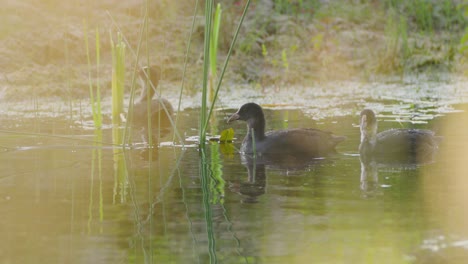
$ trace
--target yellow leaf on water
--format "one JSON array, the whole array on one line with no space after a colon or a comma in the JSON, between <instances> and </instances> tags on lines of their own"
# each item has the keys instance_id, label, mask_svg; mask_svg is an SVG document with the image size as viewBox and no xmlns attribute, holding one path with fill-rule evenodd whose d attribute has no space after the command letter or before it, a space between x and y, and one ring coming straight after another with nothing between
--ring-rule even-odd
<instances>
[{"instance_id":1,"label":"yellow leaf on water","mask_svg":"<svg viewBox=\"0 0 468 264\"><path fill-rule=\"evenodd\" d=\"M227 129L226 129L222 131L221 130L220 137L219 141L222 142L231 142L233 140L234 136L234 130L231 128Z\"/></svg>"},{"instance_id":2,"label":"yellow leaf on water","mask_svg":"<svg viewBox=\"0 0 468 264\"><path fill-rule=\"evenodd\" d=\"M222 154L230 158L233 158L236 151L235 147L234 147L233 143L223 143L225 144L220 144L220 150Z\"/></svg>"}]
</instances>

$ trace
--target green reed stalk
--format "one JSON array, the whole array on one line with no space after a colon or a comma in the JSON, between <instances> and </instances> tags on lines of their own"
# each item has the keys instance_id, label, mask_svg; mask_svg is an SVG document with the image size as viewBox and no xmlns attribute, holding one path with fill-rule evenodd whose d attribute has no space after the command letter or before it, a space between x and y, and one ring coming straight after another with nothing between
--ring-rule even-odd
<instances>
[{"instance_id":1,"label":"green reed stalk","mask_svg":"<svg viewBox=\"0 0 468 264\"><path fill-rule=\"evenodd\" d=\"M123 132L120 126L121 122L120 115L123 111L124 84L125 82L125 54L126 46L122 38L122 34L118 30L117 37L117 43L113 42L112 34L110 35L112 55L112 121L113 125L112 132L113 143L122 147L124 140L124 130ZM114 172L114 202L117 194L117 184L119 188L120 199L123 204L126 200L128 189L128 177L124 153L123 153L121 148L113 148Z\"/></svg>"},{"instance_id":2,"label":"green reed stalk","mask_svg":"<svg viewBox=\"0 0 468 264\"><path fill-rule=\"evenodd\" d=\"M103 159L102 150L103 134L101 129L96 129L94 132L94 136L93 145L94 147L92 151L91 164L90 182L89 191L88 218L87 226L88 230L88 234L92 232L91 225L93 220L94 204L94 188L95 176L97 172L99 183L99 217L99 221L101 224L104 219L103 202L103 195L102 170L102 161Z\"/></svg>"},{"instance_id":3,"label":"green reed stalk","mask_svg":"<svg viewBox=\"0 0 468 264\"><path fill-rule=\"evenodd\" d=\"M203 204L205 215L206 228L208 237L208 252L210 263L217 263L216 250L216 246L213 228L212 210L210 202L210 168L209 170L206 154L206 136L205 125L208 121L207 116L207 93L210 67L210 61L208 57L210 55L210 51L212 20L212 15L214 0L205 0L205 20L204 56L203 79L200 120L199 128L199 142L200 164L201 185L203 196Z\"/></svg>"},{"instance_id":4,"label":"green reed stalk","mask_svg":"<svg viewBox=\"0 0 468 264\"><path fill-rule=\"evenodd\" d=\"M231 55L239 33L241 26L243 22L251 0L247 0L247 2L244 9L240 20L236 30L228 52L222 69L220 75L218 79L217 86L210 106L208 116L203 120L205 121L200 132L200 133L205 135L208 124L208 122L212 114L212 112L214 108L214 103L216 102L218 94L224 75Z\"/></svg>"},{"instance_id":5,"label":"green reed stalk","mask_svg":"<svg viewBox=\"0 0 468 264\"><path fill-rule=\"evenodd\" d=\"M93 88L92 80L91 75L91 63L89 47L88 34L88 30L86 21L83 22L84 32L84 37L86 49L88 68L89 91L90 95L90 100L95 127L100 128L102 125L102 119L100 99L99 76L100 54L99 50L100 50L99 32L96 28L96 62L98 71L97 74L98 78L97 83L97 89L96 93L97 99L95 99L95 92Z\"/></svg>"},{"instance_id":6,"label":"green reed stalk","mask_svg":"<svg viewBox=\"0 0 468 264\"><path fill-rule=\"evenodd\" d=\"M212 31L212 35L210 39L210 52L209 56L210 64L210 102L213 102L214 90L214 80L216 79L217 73L217 56L218 46L219 32L222 9L221 11L221 5L218 3L214 16L213 26Z\"/></svg>"},{"instance_id":7,"label":"green reed stalk","mask_svg":"<svg viewBox=\"0 0 468 264\"><path fill-rule=\"evenodd\" d=\"M210 163L210 174L207 180L209 183L209 188L211 196L210 202L213 204L219 203L223 204L225 182L222 176L223 174L219 149L220 146L218 142L210 144L210 152L211 156ZM217 57L219 34L220 24L222 11L220 3L219 5L218 3L214 16L212 31L212 36L210 39L210 50L209 59L210 63L209 84L209 101L213 104L215 84L217 73ZM211 118L211 134L217 134L218 130L217 123L214 115Z\"/></svg>"},{"instance_id":8,"label":"green reed stalk","mask_svg":"<svg viewBox=\"0 0 468 264\"><path fill-rule=\"evenodd\" d=\"M99 83L100 74L100 70L99 72L100 66L100 39L99 30L100 29L96 28L96 44L95 42L96 48L96 65L97 69L96 90L96 108L94 112L93 111L93 116L95 123L98 128L102 127L102 122L101 103L100 82Z\"/></svg>"},{"instance_id":9,"label":"green reed stalk","mask_svg":"<svg viewBox=\"0 0 468 264\"><path fill-rule=\"evenodd\" d=\"M213 99L215 86L215 82L217 74L217 57L219 33L221 14L221 6L222 5L218 4L214 16L214 18L210 41L210 50L209 59L210 63L209 84L209 102L213 104ZM212 116L208 122L212 123L210 130L210 134L214 135L218 133L217 125L216 116Z\"/></svg>"},{"instance_id":10,"label":"green reed stalk","mask_svg":"<svg viewBox=\"0 0 468 264\"><path fill-rule=\"evenodd\" d=\"M143 22L142 25L140 33L140 38L138 42L138 46L136 51L132 49L130 44L123 34L121 34L123 43L125 43L127 48L129 48L130 54L134 57L136 61L135 65L133 69L133 73L131 82L132 90L130 97L129 114L130 120L131 118L131 114L133 110L134 86L135 88L135 74L137 71L139 67L138 61L140 53L141 46L144 27ZM179 132L177 131L176 126L173 119L169 118L170 123L172 128L174 129L174 133L178 139L183 144L184 141ZM109 17L113 25L117 30L118 32L122 32L121 28L119 26L109 12L106 13ZM125 131L125 134L128 129L128 124L131 122L127 122ZM167 110L164 106L164 110L167 114ZM127 137L124 138L127 139Z\"/></svg>"},{"instance_id":11,"label":"green reed stalk","mask_svg":"<svg viewBox=\"0 0 468 264\"><path fill-rule=\"evenodd\" d=\"M200 121L199 139L199 143L200 149L204 149L206 141L206 136L205 125L207 122L207 95L209 75L209 61L208 57L210 53L210 41L211 37L212 17L212 12L213 8L214 0L205 0L205 26L204 35L205 33L204 42L204 55L203 80L202 91Z\"/></svg>"},{"instance_id":12,"label":"green reed stalk","mask_svg":"<svg viewBox=\"0 0 468 264\"><path fill-rule=\"evenodd\" d=\"M210 169L206 161L207 159L205 151L205 148L200 148L200 157L201 155L200 164L201 185L203 197L202 201L204 209L206 226L208 238L208 253L210 261L209 263L217 263L216 246L216 242L214 234L212 210L211 204L210 199L211 201L210 194L211 194L210 187L210 181L212 180L210 176Z\"/></svg>"},{"instance_id":13,"label":"green reed stalk","mask_svg":"<svg viewBox=\"0 0 468 264\"><path fill-rule=\"evenodd\" d=\"M224 204L224 198L225 180L223 179L222 160L220 156L220 143L216 142L211 142L210 147L210 152L211 156L210 163L210 170L211 174L209 178L209 182L211 197L210 202L213 204L218 204L216 203Z\"/></svg>"}]
</instances>

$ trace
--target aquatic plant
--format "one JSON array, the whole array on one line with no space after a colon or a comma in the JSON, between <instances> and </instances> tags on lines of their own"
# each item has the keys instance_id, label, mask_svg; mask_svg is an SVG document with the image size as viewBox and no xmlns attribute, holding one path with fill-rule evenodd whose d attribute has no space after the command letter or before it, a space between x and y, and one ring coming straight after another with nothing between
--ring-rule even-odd
<instances>
[{"instance_id":1,"label":"aquatic plant","mask_svg":"<svg viewBox=\"0 0 468 264\"><path fill-rule=\"evenodd\" d=\"M232 142L232 141L234 137L234 130L231 128L229 128L224 130L220 132L220 137L219 141L223 143L227 143Z\"/></svg>"},{"instance_id":2,"label":"aquatic plant","mask_svg":"<svg viewBox=\"0 0 468 264\"><path fill-rule=\"evenodd\" d=\"M127 118L124 131L122 135L123 140L121 144L127 145L127 140L131 138L131 129L130 125L133 118L133 105L134 101L135 89L136 74L142 66L139 65L139 61L141 46L143 42L143 37L146 31L146 39L148 39L147 20L148 13L145 11L145 17L140 29L138 44L136 51L131 48L131 46L113 17L108 13L109 17L119 33L122 45L129 49L130 53L135 59L135 63L132 70L131 89L129 104L128 109ZM177 129L176 124L171 116L168 116L168 120L173 130L174 138L177 138L183 144L184 141L181 136ZM163 103L163 109L168 115L168 112ZM156 88L150 82L152 90ZM147 57L147 63L149 63L149 57ZM149 129L148 133L153 133ZM179 103L179 109L180 107L180 101Z\"/></svg>"},{"instance_id":3,"label":"aquatic plant","mask_svg":"<svg viewBox=\"0 0 468 264\"><path fill-rule=\"evenodd\" d=\"M200 149L204 149L205 145L206 135L206 131L203 129L206 122L208 122L207 113L207 95L209 76L209 61L208 57L210 53L211 34L212 18L212 11L214 2L213 0L205 1L205 19L204 46L204 50L203 54L205 55L203 67L203 78L201 104L200 116L199 135L199 141Z\"/></svg>"},{"instance_id":4,"label":"aquatic plant","mask_svg":"<svg viewBox=\"0 0 468 264\"><path fill-rule=\"evenodd\" d=\"M221 143L215 142L210 142L210 161L209 165L210 177L208 177L208 182L210 191L210 202L213 204L224 204L224 194L225 180L223 179L222 160L220 156L220 147Z\"/></svg>"},{"instance_id":5,"label":"aquatic plant","mask_svg":"<svg viewBox=\"0 0 468 264\"><path fill-rule=\"evenodd\" d=\"M84 31L84 37L86 50L88 69L88 78L89 86L90 102L92 110L93 119L95 127L98 128L102 127L101 99L100 96L101 95L100 88L99 76L100 56L100 42L99 31L96 27L96 39L95 43L96 47L96 66L97 70L96 87L96 91L94 90L92 82L91 73L91 63L89 47L88 36L88 28L85 20L83 23Z\"/></svg>"},{"instance_id":6,"label":"aquatic plant","mask_svg":"<svg viewBox=\"0 0 468 264\"><path fill-rule=\"evenodd\" d=\"M202 202L204 207L206 227L208 238L208 252L210 263L217 263L216 246L216 241L214 235L211 203L222 203L224 194L224 180L222 177L222 172L219 161L219 143L212 144L211 155L212 163L207 162L206 149L206 132L223 78L226 69L241 26L251 0L248 0L233 39L222 69L216 84L216 88L210 96L211 105L208 109L207 102L207 95L210 73L212 71L211 77L216 72L217 34L212 31L214 0L205 0L204 56L202 93L201 104L199 130L200 175L201 177L201 186L203 195ZM220 5L218 5L217 12L214 19L219 22L215 22L214 31L219 31L219 24L221 13ZM209 52L212 47L213 51Z\"/></svg>"},{"instance_id":7,"label":"aquatic plant","mask_svg":"<svg viewBox=\"0 0 468 264\"><path fill-rule=\"evenodd\" d=\"M209 56L210 72L209 74L210 78L210 95L209 95L211 104L213 102L214 90L214 81L216 80L217 72L217 56L219 36L219 33L221 18L222 9L221 11L221 5L218 3L214 16L214 19L212 31L212 36L210 39L210 48L209 52L210 52Z\"/></svg>"},{"instance_id":8,"label":"aquatic plant","mask_svg":"<svg viewBox=\"0 0 468 264\"><path fill-rule=\"evenodd\" d=\"M250 4L250 0L247 0L244 9L237 27L233 37L232 41L222 68L219 76L216 83L216 88L213 95L211 106L207 109L207 94L209 70L209 61L205 59L204 61L202 94L201 103L200 126L199 136L200 148L202 148L205 146L206 136L206 132L209 122L211 116L216 102L219 90L221 86L224 75L228 64L242 24L245 18L245 16ZM204 54L209 54L211 33L210 34L210 30L212 22L211 15L206 14L212 14L213 5L212 1L206 1L205 12L206 21L205 26L205 37ZM209 112L207 112L209 108Z\"/></svg>"},{"instance_id":9,"label":"aquatic plant","mask_svg":"<svg viewBox=\"0 0 468 264\"><path fill-rule=\"evenodd\" d=\"M123 102L125 78L125 54L126 46L123 40L122 34L118 30L117 35L117 43L113 42L112 34L110 35L112 54L112 121L113 125L112 130L112 135L113 143L117 146L123 146L124 140L124 132L121 128L121 118L120 116L123 112ZM128 176L126 166L125 156L124 156L121 148L115 147L113 149L114 171L114 201L115 203L117 192L120 196L120 202L124 203L126 200L128 188Z\"/></svg>"},{"instance_id":10,"label":"aquatic plant","mask_svg":"<svg viewBox=\"0 0 468 264\"><path fill-rule=\"evenodd\" d=\"M223 178L223 174L220 153L220 144L217 142L211 142L210 147L210 171L211 173L208 181L209 185L211 199L209 200L213 204L224 204L224 193L225 181ZM215 83L217 74L217 57L219 34L222 10L221 9L221 5L218 3L214 16L212 31L212 36L210 40L210 47L209 62L210 66L209 79L209 101L213 106L214 104ZM211 122L210 131L212 135L217 134L218 130L216 116L209 117Z\"/></svg>"},{"instance_id":11,"label":"aquatic plant","mask_svg":"<svg viewBox=\"0 0 468 264\"><path fill-rule=\"evenodd\" d=\"M102 146L103 138L103 134L101 129L96 129L94 132L94 138L93 145L94 147L92 151L91 164L89 196L88 215L88 221L87 225L88 229L88 233L92 232L91 228L91 224L93 219L93 215L94 195L95 195L94 188L94 178L97 173L99 184L99 198L98 202L99 206L99 221L101 224L104 219L103 190L103 183L102 179L103 171L102 165L103 157L103 151Z\"/></svg>"}]
</instances>

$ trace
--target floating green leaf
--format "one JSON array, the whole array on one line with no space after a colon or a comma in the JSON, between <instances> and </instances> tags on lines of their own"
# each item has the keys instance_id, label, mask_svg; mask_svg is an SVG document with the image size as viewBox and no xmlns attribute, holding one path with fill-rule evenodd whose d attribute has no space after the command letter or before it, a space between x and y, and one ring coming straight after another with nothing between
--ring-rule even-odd
<instances>
[{"instance_id":1,"label":"floating green leaf","mask_svg":"<svg viewBox=\"0 0 468 264\"><path fill-rule=\"evenodd\" d=\"M223 130L220 134L220 138L219 141L222 142L232 142L232 141L234 137L234 130L231 128Z\"/></svg>"},{"instance_id":2,"label":"floating green leaf","mask_svg":"<svg viewBox=\"0 0 468 264\"><path fill-rule=\"evenodd\" d=\"M234 147L233 143L222 143L224 144L219 144L221 153L226 156L230 158L233 158L236 151L235 147Z\"/></svg>"}]
</instances>

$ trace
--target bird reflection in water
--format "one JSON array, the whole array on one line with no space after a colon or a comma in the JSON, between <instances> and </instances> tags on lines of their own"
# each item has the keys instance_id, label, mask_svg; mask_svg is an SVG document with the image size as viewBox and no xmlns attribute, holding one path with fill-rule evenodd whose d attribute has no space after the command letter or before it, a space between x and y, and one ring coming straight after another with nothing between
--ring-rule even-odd
<instances>
[{"instance_id":1,"label":"bird reflection in water","mask_svg":"<svg viewBox=\"0 0 468 264\"><path fill-rule=\"evenodd\" d=\"M359 147L361 166L361 189L366 197L374 196L382 193L378 181L378 171L379 167L390 167L404 169L414 169L422 165L429 164L434 162L438 151L438 146L442 138L435 135L434 131L423 129L392 129L377 133L378 128L378 124L375 112L369 109L364 109L360 114L360 123L361 141Z\"/></svg>"},{"instance_id":2,"label":"bird reflection in water","mask_svg":"<svg viewBox=\"0 0 468 264\"><path fill-rule=\"evenodd\" d=\"M441 137L436 135L433 131L425 129L392 129L377 133L378 125L377 119L375 113L369 109L364 109L360 115L360 122L361 142L359 146L360 156L368 160L374 160L379 163L412 164L418 164L433 163Z\"/></svg>"},{"instance_id":3,"label":"bird reflection in water","mask_svg":"<svg viewBox=\"0 0 468 264\"><path fill-rule=\"evenodd\" d=\"M376 162L372 160L366 160L361 157L360 160L361 168L360 183L360 187L362 194L364 198L374 197L382 194L378 180L378 166Z\"/></svg>"},{"instance_id":4,"label":"bird reflection in water","mask_svg":"<svg viewBox=\"0 0 468 264\"><path fill-rule=\"evenodd\" d=\"M254 162L250 162L246 164L248 172L248 176L247 181L240 183L239 193L246 197L241 201L244 203L258 203L258 197L266 193L266 181L265 164L258 164Z\"/></svg>"},{"instance_id":5,"label":"bird reflection in water","mask_svg":"<svg viewBox=\"0 0 468 264\"><path fill-rule=\"evenodd\" d=\"M230 190L245 196L245 198L241 201L244 203L257 203L260 196L266 194L266 168L273 169L277 172L284 172L284 175L289 175L297 173L302 175L304 171L308 170L312 167L325 164L323 163L332 163L333 159L329 158L305 159L298 159L289 155L264 155L260 157L255 157L251 155L242 153L241 156L242 163L247 169L247 180L243 182L238 186L231 186Z\"/></svg>"}]
</instances>

